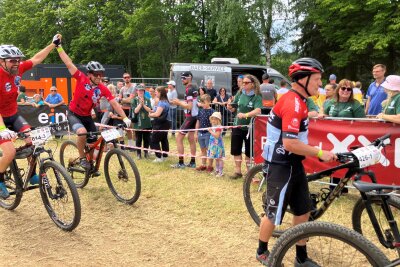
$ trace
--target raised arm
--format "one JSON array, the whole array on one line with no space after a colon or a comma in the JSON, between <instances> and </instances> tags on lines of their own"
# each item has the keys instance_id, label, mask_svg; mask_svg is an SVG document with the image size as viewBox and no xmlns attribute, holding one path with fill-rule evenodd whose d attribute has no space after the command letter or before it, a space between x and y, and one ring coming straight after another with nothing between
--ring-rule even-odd
<instances>
[{"instance_id":1,"label":"raised arm","mask_svg":"<svg viewBox=\"0 0 400 267\"><path fill-rule=\"evenodd\" d=\"M57 43L61 41L61 36L60 34L56 34L53 38L52 42L51 44L47 46L36 54L30 59L32 62L34 67L35 66L41 63L56 46Z\"/></svg>"}]
</instances>

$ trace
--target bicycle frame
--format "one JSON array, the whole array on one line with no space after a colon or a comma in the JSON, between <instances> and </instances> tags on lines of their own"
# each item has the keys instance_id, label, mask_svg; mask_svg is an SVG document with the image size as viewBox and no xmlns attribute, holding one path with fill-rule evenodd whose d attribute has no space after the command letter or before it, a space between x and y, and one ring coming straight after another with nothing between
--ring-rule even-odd
<instances>
[{"instance_id":1,"label":"bicycle frame","mask_svg":"<svg viewBox=\"0 0 400 267\"><path fill-rule=\"evenodd\" d=\"M371 198L375 196L375 195L368 194L364 192L360 191L361 196L372 224L380 242L384 247L392 249L396 247L400 247L400 235L397 223L395 219L387 201L389 197L388 195L378 195L381 200L381 206L386 218L389 225L395 237L390 237L386 233L386 240L379 225L378 221L371 205Z\"/></svg>"},{"instance_id":2,"label":"bicycle frame","mask_svg":"<svg viewBox=\"0 0 400 267\"><path fill-rule=\"evenodd\" d=\"M34 189L38 188L38 185L29 185L29 182L35 170L37 165L42 166L45 161L50 160L54 160L52 153L52 151L41 146L34 146L34 150L31 156L28 157L28 167L27 172L21 175L20 170L21 170L18 166L16 158L13 160L9 166L11 172L13 172L15 177L19 177L19 181L23 184L16 185L23 190L23 192ZM33 145L24 145L16 149L18 152ZM48 157L40 158L41 153L47 153ZM15 194L13 191L11 194Z\"/></svg>"},{"instance_id":3,"label":"bicycle frame","mask_svg":"<svg viewBox=\"0 0 400 267\"><path fill-rule=\"evenodd\" d=\"M354 180L360 180L362 176L368 176L374 184L376 182L376 178L373 172L369 171L364 171L366 170L356 167L355 162L350 162L344 164L327 169L313 174L307 175L308 182L315 181L325 177L330 176L336 171L342 169L348 169L344 177L340 179L340 182L336 186L329 194L318 209L312 210L310 216L310 220L315 220L321 217L333 202L337 198L339 197L343 189L347 184L350 179L354 176Z\"/></svg>"}]
</instances>

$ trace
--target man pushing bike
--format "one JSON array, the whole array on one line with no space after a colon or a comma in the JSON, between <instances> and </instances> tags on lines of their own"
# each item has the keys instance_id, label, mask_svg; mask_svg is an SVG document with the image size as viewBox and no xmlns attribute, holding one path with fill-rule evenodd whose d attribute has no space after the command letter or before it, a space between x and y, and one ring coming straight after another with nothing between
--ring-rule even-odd
<instances>
[{"instance_id":1,"label":"man pushing bike","mask_svg":"<svg viewBox=\"0 0 400 267\"><path fill-rule=\"evenodd\" d=\"M131 121L125 114L123 110L107 87L101 82L105 71L104 67L98 61L91 61L86 65L87 75L80 71L73 63L62 47L60 42L57 47L57 50L61 59L68 69L70 74L77 80L73 98L70 103L68 116L67 117L72 131L78 134L77 141L77 146L80 158L80 165L86 169L86 170L90 168L90 162L88 162L85 156L84 150L86 142L91 143L95 142L98 138L85 135L88 132L93 132L97 131L94 121L91 116L91 111L103 96L106 98L114 110L123 118L123 121L129 128Z\"/></svg>"},{"instance_id":2,"label":"man pushing bike","mask_svg":"<svg viewBox=\"0 0 400 267\"><path fill-rule=\"evenodd\" d=\"M44 48L30 59L25 61L21 61L25 56L15 45L0 45L0 126L0 147L3 154L0 160L0 198L5 199L9 197L9 193L5 184L4 173L15 156L16 152L14 145L10 140L16 137L16 132L20 132L29 130L30 126L24 118L17 113L18 109L17 103L18 89L21 83L23 73L29 70L36 65L41 63L56 46L60 39L60 35L56 34L53 38L52 43ZM37 184L39 180L35 173L30 180L31 184ZM31 142L30 138L24 140L28 143Z\"/></svg>"},{"instance_id":3,"label":"man pushing bike","mask_svg":"<svg viewBox=\"0 0 400 267\"><path fill-rule=\"evenodd\" d=\"M268 247L268 242L276 225L280 225L286 210L288 203L294 215L293 224L308 222L311 208L308 185L302 161L307 156L315 156L324 161L333 161L336 156L331 152L308 145L308 109L306 103L307 97L318 94L318 89L321 84L322 66L318 61L312 58L302 58L293 62L289 69L289 75L292 81L292 89L283 96L272 109L269 116L267 126L267 138L262 155L265 160L263 170L267 183L266 197L264 203L265 215L261 220L259 236L259 246L257 250L256 257L262 264L266 265L269 254ZM296 244L296 257L294 261L294 267L307 266L318 266L315 262L308 258L305 240Z\"/></svg>"}]
</instances>

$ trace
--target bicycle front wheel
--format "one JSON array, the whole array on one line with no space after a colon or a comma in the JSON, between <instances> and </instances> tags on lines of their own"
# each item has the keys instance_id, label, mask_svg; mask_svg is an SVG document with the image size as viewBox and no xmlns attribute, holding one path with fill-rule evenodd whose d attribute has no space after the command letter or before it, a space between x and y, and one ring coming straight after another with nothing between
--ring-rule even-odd
<instances>
[{"instance_id":1,"label":"bicycle front wheel","mask_svg":"<svg viewBox=\"0 0 400 267\"><path fill-rule=\"evenodd\" d=\"M394 260L400 256L400 251L393 249L392 251L386 250L387 248L381 244L374 229L362 198L359 198L355 205L353 209L352 215L352 219L353 229L361 234L378 246L381 249L385 251L390 259ZM391 230L381 205L382 201L379 196L371 196L371 205L374 213L376 217L380 228L383 234L394 236ZM390 208L397 223L397 225L400 225L400 199L395 196L391 196L388 200L389 208Z\"/></svg>"},{"instance_id":2,"label":"bicycle front wheel","mask_svg":"<svg viewBox=\"0 0 400 267\"><path fill-rule=\"evenodd\" d=\"M243 187L243 195L245 204L248 211L254 222L259 226L261 221L261 218L264 214L264 203L266 195L266 181L264 177L263 170L263 164L259 164L254 166L248 171L244 180ZM284 219L281 225L276 227L273 233L273 237L278 237L282 234L284 230L288 228L292 225L291 222L292 217L289 208L285 214Z\"/></svg>"},{"instance_id":3,"label":"bicycle front wheel","mask_svg":"<svg viewBox=\"0 0 400 267\"><path fill-rule=\"evenodd\" d=\"M71 140L67 140L62 143L60 149L60 162L63 167L68 171L73 181L77 188L84 188L88 184L89 180L89 175L85 169L80 165L80 159L79 152L77 146L75 142Z\"/></svg>"},{"instance_id":4,"label":"bicycle front wheel","mask_svg":"<svg viewBox=\"0 0 400 267\"><path fill-rule=\"evenodd\" d=\"M296 256L296 242L303 240L307 240L307 249L308 257L315 261L320 266L332 266L336 267L349 266L374 266L378 267L388 265L390 262L382 252L371 242L358 233L339 225L325 222L308 222L296 226L287 231L278 239L269 256L268 262L268 266L293 266Z\"/></svg>"},{"instance_id":5,"label":"bicycle front wheel","mask_svg":"<svg viewBox=\"0 0 400 267\"><path fill-rule=\"evenodd\" d=\"M68 173L60 164L54 161L47 161L41 166L39 186L42 200L47 211L50 217L57 226L63 230L67 231L71 231L77 227L80 221L81 215L81 208L79 196L77 190Z\"/></svg>"},{"instance_id":6,"label":"bicycle front wheel","mask_svg":"<svg viewBox=\"0 0 400 267\"><path fill-rule=\"evenodd\" d=\"M4 199L0 198L0 206L5 209L9 210L13 210L18 207L21 201L23 193L23 183L21 177L14 171L9 167L6 171L4 175L5 184L10 194L10 196L6 199Z\"/></svg>"},{"instance_id":7,"label":"bicycle front wheel","mask_svg":"<svg viewBox=\"0 0 400 267\"><path fill-rule=\"evenodd\" d=\"M121 149L115 148L108 152L105 158L104 165L104 171L106 180L111 193L115 196L117 200L127 204L131 204L135 203L138 199L140 195L141 191L141 181L139 172L136 165L130 155Z\"/></svg>"}]
</instances>

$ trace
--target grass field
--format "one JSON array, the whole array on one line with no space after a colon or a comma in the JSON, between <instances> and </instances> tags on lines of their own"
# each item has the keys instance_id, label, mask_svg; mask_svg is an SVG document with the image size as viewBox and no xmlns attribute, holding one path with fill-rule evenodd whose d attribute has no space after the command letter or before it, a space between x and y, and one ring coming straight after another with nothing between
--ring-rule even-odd
<instances>
[{"instance_id":1,"label":"grass field","mask_svg":"<svg viewBox=\"0 0 400 267\"><path fill-rule=\"evenodd\" d=\"M242 180L231 180L226 176L233 173L233 162L229 154L229 137L225 137L228 159L225 163L225 177L219 178L190 169L178 170L170 168L170 164L177 163L177 158L171 157L165 162L157 164L145 159L135 161L140 171L142 180L142 193L138 201L132 206L125 205L116 201L109 191L103 176L91 179L86 187L79 191L82 205L82 217L80 225L71 233L62 232L53 224L44 208L37 190L30 191L25 194L19 207L13 212L0 209L0 235L1 239L0 266L149 266L259 266L254 257L258 242L258 229L248 214L244 204L242 192ZM320 220L335 222L351 228L351 208L359 195L352 189L348 196L339 198ZM175 140L171 139L171 151L175 151ZM56 141L52 141L47 146L56 149ZM55 151L57 161L59 149Z\"/></svg>"}]
</instances>

